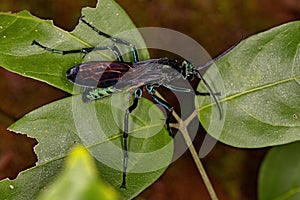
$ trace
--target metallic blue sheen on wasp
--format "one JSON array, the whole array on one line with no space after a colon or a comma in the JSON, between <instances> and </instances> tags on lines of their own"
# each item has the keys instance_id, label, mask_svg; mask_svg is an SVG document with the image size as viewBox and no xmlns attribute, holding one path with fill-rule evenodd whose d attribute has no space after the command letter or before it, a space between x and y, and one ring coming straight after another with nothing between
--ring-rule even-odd
<instances>
[{"instance_id":1,"label":"metallic blue sheen on wasp","mask_svg":"<svg viewBox=\"0 0 300 200\"><path fill-rule=\"evenodd\" d=\"M163 86L171 90L179 92L194 92L189 89L176 86L173 83L179 80L192 80L195 78L202 80L208 90L207 94L195 91L196 95L210 95L214 100L219 112L220 120L222 117L222 111L216 97L220 93L214 93L209 85L202 76L195 66L191 63L185 60L181 63L173 59L163 58L140 61L136 47L132 44L122 39L108 35L95 27L81 17L79 20L85 24L101 36L108 38L112 41L113 45L90 47L74 50L61 50L49 48L34 40L31 45L36 45L45 50L64 55L74 53L81 53L86 54L93 51L111 50L116 57L116 61L92 61L80 64L71 68L65 73L68 80L77 85L84 87L82 98L84 102L87 102L99 99L117 92L135 91L133 93L134 98L132 105L127 108L124 119L123 146L124 155L123 164L123 172L121 188L126 188L126 181L128 154L127 140L128 136L128 118L130 113L136 108L144 90L148 92L155 102L163 106L168 112L166 119L166 128L172 136L169 123L172 115L173 107L154 93L159 86ZM116 44L128 46L131 50L133 62L125 62ZM215 61L223 56L236 46L238 42L222 54L206 63L203 67L209 66Z\"/></svg>"}]
</instances>

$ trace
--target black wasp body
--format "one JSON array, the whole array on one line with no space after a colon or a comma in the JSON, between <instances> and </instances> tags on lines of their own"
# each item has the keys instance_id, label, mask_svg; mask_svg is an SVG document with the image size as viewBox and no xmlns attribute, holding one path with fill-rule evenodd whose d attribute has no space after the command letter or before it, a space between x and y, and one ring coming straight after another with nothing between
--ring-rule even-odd
<instances>
[{"instance_id":1,"label":"black wasp body","mask_svg":"<svg viewBox=\"0 0 300 200\"><path fill-rule=\"evenodd\" d=\"M126 109L124 120L123 143L124 156L123 165L123 172L121 188L126 188L126 183L128 152L127 142L128 134L128 118L130 113L136 108L144 90L146 90L154 100L165 108L168 112L166 119L166 124L167 130L171 133L169 124L173 109L166 101L158 97L155 93L157 87L162 86L174 91L181 92L193 92L189 89L179 87L173 84L181 79L186 80L191 80L194 78L198 78L202 80L208 89L207 93L194 92L198 95L210 95L214 100L219 111L220 119L222 116L222 111L216 97L218 93L214 93L209 85L198 71L195 66L187 61L183 61L180 65L178 61L166 58L154 59L143 61L139 61L137 50L134 45L124 40L109 35L101 31L86 21L81 16L80 20L89 27L100 35L110 39L114 43L109 46L101 46L91 47L74 50L61 50L53 49L45 46L34 40L32 44L51 52L61 54L81 53L86 54L93 51L106 50L111 50L116 57L116 61L93 61L80 64L69 69L66 73L66 78L75 84L84 87L83 100L85 102L96 100L112 94L116 92L133 92L134 99L132 105ZM125 62L116 44L128 46L131 50L133 62ZM204 67L211 65L214 61L221 57L237 45L235 45L219 56L205 64Z\"/></svg>"},{"instance_id":2,"label":"black wasp body","mask_svg":"<svg viewBox=\"0 0 300 200\"><path fill-rule=\"evenodd\" d=\"M141 86L149 86L153 87L164 86L171 89L186 92L191 92L190 89L175 87L177 86L171 85L181 79L190 80L198 76L198 72L196 71L194 66L186 61L183 61L181 65L177 60L165 58L155 59L144 61L136 62L104 61L93 61L84 63L71 68L65 73L68 79L75 84L82 86L86 88L83 95L83 99L85 102L95 100L106 96L116 92L121 92L133 90L138 88ZM98 88L98 90L94 89Z\"/></svg>"}]
</instances>

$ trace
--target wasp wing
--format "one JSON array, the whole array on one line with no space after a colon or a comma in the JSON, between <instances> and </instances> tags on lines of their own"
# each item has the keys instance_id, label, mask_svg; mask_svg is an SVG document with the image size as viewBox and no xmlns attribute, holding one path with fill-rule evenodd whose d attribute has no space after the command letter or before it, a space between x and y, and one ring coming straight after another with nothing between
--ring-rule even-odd
<instances>
[{"instance_id":1,"label":"wasp wing","mask_svg":"<svg viewBox=\"0 0 300 200\"><path fill-rule=\"evenodd\" d=\"M168 84L171 82L175 82L180 79L182 79L182 75L172 66L169 63L173 60L165 59L151 59L153 60L149 60L133 63L132 64L132 69L130 70L120 78L119 82L115 85L115 88L120 89L124 89L129 87L132 88L142 86L142 85L153 84L161 85ZM166 60L169 61L169 62L165 62ZM175 64L178 65L177 61Z\"/></svg>"},{"instance_id":2,"label":"wasp wing","mask_svg":"<svg viewBox=\"0 0 300 200\"><path fill-rule=\"evenodd\" d=\"M86 87L95 88L106 88L115 85L124 74L129 71L133 69L131 63L122 62L98 61L90 61L92 62L87 62L73 67L69 69L66 73L68 80L78 85Z\"/></svg>"},{"instance_id":3,"label":"wasp wing","mask_svg":"<svg viewBox=\"0 0 300 200\"><path fill-rule=\"evenodd\" d=\"M114 62L106 61L94 61L85 63L75 66L71 68L67 71L66 75L69 80L75 84L86 87L91 88L107 88L113 86L116 90L121 91L127 90L129 88L133 89L147 84L155 84L160 85L167 84L174 81L175 82L183 76L176 70L178 63L168 59L153 59L134 63L113 61Z\"/></svg>"}]
</instances>

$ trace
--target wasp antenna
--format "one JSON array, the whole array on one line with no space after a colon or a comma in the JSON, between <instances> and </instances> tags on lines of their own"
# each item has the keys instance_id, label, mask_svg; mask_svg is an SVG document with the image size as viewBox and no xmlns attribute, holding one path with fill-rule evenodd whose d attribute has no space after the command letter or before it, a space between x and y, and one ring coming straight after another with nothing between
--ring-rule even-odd
<instances>
[{"instance_id":1,"label":"wasp antenna","mask_svg":"<svg viewBox=\"0 0 300 200\"><path fill-rule=\"evenodd\" d=\"M244 35L242 35L241 39L235 43L230 47L226 50L216 57L210 60L203 65L198 68L200 69L206 68L208 67L221 58L227 54L232 50L244 39Z\"/></svg>"}]
</instances>

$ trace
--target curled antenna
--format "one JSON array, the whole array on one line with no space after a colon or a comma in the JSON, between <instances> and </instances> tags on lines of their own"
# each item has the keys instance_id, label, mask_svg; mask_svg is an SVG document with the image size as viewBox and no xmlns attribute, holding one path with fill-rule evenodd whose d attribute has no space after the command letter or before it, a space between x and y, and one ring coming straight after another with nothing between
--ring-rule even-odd
<instances>
[{"instance_id":1,"label":"curled antenna","mask_svg":"<svg viewBox=\"0 0 300 200\"><path fill-rule=\"evenodd\" d=\"M197 69L201 69L206 68L213 64L213 63L221 58L227 54L232 50L243 40L244 36L242 36L240 40L234 44L225 51L216 57L210 60L200 67ZM197 70L196 74L199 79L201 79L209 91L212 97L215 102L219 112L220 120L222 119L222 110L220 105L216 97L216 94L214 93L209 85L203 77L198 70Z\"/></svg>"},{"instance_id":2,"label":"curled antenna","mask_svg":"<svg viewBox=\"0 0 300 200\"><path fill-rule=\"evenodd\" d=\"M235 43L230 47L226 50L216 57L210 60L203 65L198 68L199 69L207 68L208 67L221 58L227 54L232 50L244 39L244 35L242 35L241 39Z\"/></svg>"}]
</instances>

